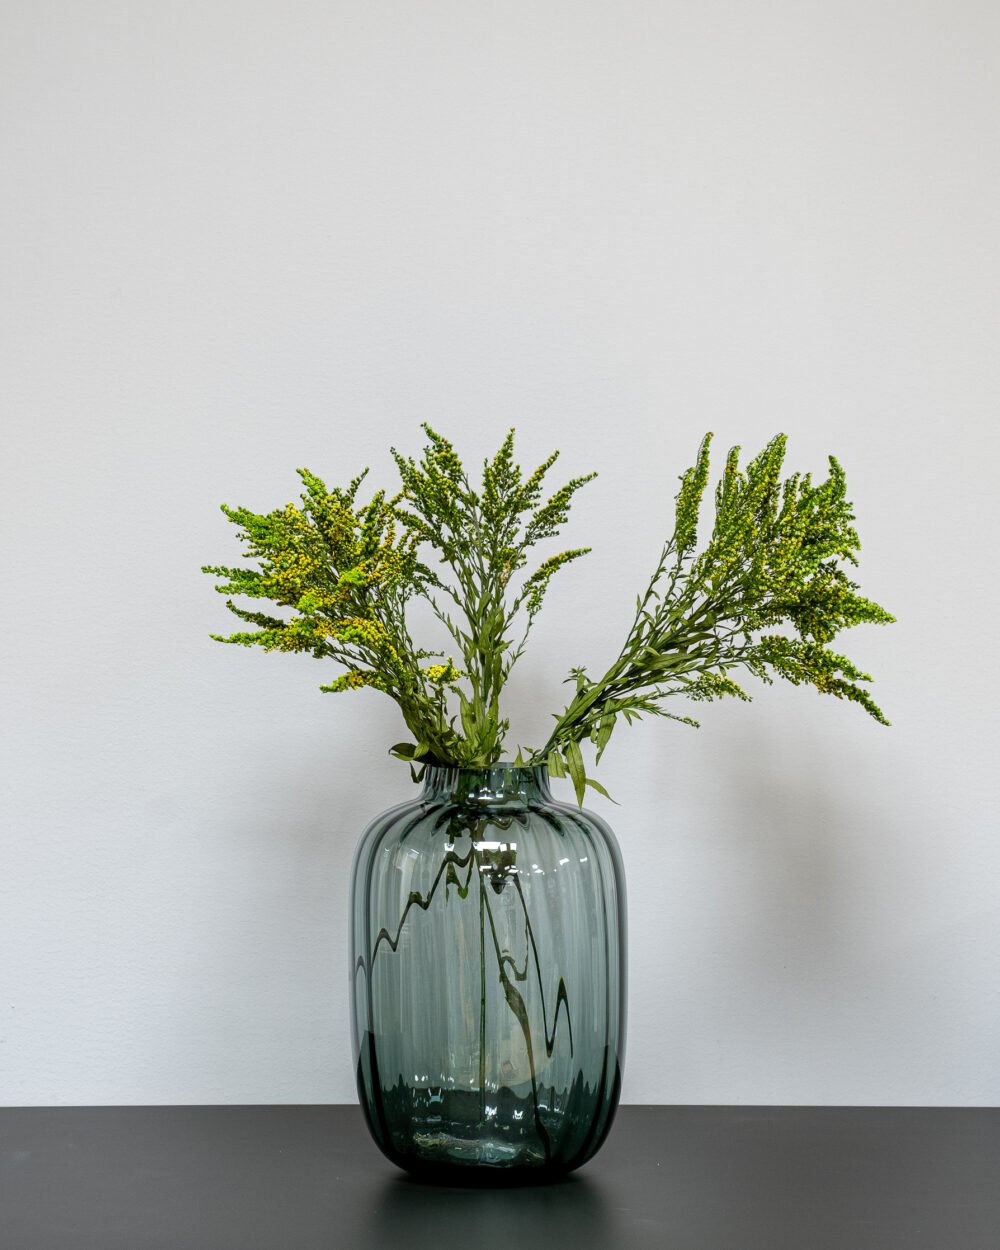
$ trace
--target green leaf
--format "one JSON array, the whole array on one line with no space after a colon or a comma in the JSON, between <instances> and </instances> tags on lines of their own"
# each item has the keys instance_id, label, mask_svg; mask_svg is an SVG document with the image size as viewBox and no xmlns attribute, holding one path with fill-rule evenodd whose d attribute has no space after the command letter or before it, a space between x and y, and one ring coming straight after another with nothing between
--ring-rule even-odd
<instances>
[{"instance_id":1,"label":"green leaf","mask_svg":"<svg viewBox=\"0 0 1000 1250\"><path fill-rule=\"evenodd\" d=\"M596 741L596 762L599 762L614 729L616 718L613 713L605 713L600 719Z\"/></svg>"},{"instance_id":2,"label":"green leaf","mask_svg":"<svg viewBox=\"0 0 1000 1250\"><path fill-rule=\"evenodd\" d=\"M592 787L599 793L613 803L618 804L601 784L591 777L585 779L587 785Z\"/></svg>"},{"instance_id":3,"label":"green leaf","mask_svg":"<svg viewBox=\"0 0 1000 1250\"><path fill-rule=\"evenodd\" d=\"M461 724L466 737L472 742L476 737L478 728L474 708L464 693L459 689L460 711Z\"/></svg>"},{"instance_id":4,"label":"green leaf","mask_svg":"<svg viewBox=\"0 0 1000 1250\"><path fill-rule=\"evenodd\" d=\"M414 758L416 748L414 744L408 743L398 743L389 748L388 754L403 760L409 760Z\"/></svg>"},{"instance_id":5,"label":"green leaf","mask_svg":"<svg viewBox=\"0 0 1000 1250\"><path fill-rule=\"evenodd\" d=\"M547 762L550 774L554 777L560 779L565 778L567 774L564 762L558 750L554 749L548 753Z\"/></svg>"},{"instance_id":6,"label":"green leaf","mask_svg":"<svg viewBox=\"0 0 1000 1250\"><path fill-rule=\"evenodd\" d=\"M586 783L586 777L583 759L578 741L570 740L564 749L564 754L568 770L574 786L578 805L582 806Z\"/></svg>"}]
</instances>

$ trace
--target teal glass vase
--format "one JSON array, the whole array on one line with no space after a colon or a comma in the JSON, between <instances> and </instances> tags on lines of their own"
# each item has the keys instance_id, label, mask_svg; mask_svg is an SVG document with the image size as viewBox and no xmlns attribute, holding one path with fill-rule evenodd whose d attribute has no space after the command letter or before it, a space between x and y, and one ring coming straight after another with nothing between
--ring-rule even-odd
<instances>
[{"instance_id":1,"label":"teal glass vase","mask_svg":"<svg viewBox=\"0 0 1000 1250\"><path fill-rule=\"evenodd\" d=\"M352 875L351 961L353 1042L360 1102L373 1139L392 1163L428 1179L514 1182L553 1179L586 1163L605 1140L617 1108L622 1077L626 1003L625 890L620 852L611 829L595 814L552 798L546 768L500 764L482 768L427 767L420 796L379 816L362 835Z\"/></svg>"}]
</instances>

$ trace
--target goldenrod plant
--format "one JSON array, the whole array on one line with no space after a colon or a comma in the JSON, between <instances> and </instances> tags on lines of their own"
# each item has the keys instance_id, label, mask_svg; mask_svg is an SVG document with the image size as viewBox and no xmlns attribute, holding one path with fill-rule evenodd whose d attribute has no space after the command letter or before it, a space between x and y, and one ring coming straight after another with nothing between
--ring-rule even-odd
<instances>
[{"instance_id":1,"label":"goldenrod plant","mask_svg":"<svg viewBox=\"0 0 1000 1250\"><path fill-rule=\"evenodd\" d=\"M234 615L251 628L213 639L334 660L346 670L320 689L332 693L371 687L396 700L412 739L389 748L419 778L418 764L485 767L500 761L510 723L501 712L501 695L556 573L591 550L571 547L534 563L534 548L554 538L566 523L576 494L595 474L574 477L547 497L543 487L558 451L527 475L515 461L512 429L474 486L452 443L425 424L426 443L418 460L392 449L402 488L390 498L382 490L357 503L367 469L343 488L329 489L314 473L300 468L301 500L265 514L221 505L246 545L246 567L206 566ZM843 470L832 455L826 480L814 485L808 473L781 478L787 437L780 433L741 470L739 446L730 451L714 494L713 530L699 550L699 517L710 474L708 433L676 494L674 524L618 656L602 676L593 679L582 666L569 670L574 693L542 747L519 749L516 763L547 766L554 777L570 776L580 803L588 785L607 793L587 772L580 744L592 742L596 765L618 724L654 714L697 727L698 721L670 710L676 697L703 702L727 696L751 699L732 674L743 671L770 683L775 676L858 704L881 724L889 723L862 683L874 679L828 645L841 630L862 623L890 623L894 617L860 593L843 566L856 566L860 545ZM452 654L416 645L407 626L407 607L413 599L425 599L454 646ZM239 606L233 596L276 604L281 616Z\"/></svg>"}]
</instances>

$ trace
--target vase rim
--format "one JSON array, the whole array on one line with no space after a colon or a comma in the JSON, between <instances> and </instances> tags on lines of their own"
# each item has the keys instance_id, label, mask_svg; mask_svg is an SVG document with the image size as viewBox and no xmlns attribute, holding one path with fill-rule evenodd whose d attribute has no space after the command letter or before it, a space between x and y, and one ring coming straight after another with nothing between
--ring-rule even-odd
<instances>
[{"instance_id":1,"label":"vase rim","mask_svg":"<svg viewBox=\"0 0 1000 1250\"><path fill-rule=\"evenodd\" d=\"M547 770L548 766L545 762L535 764L529 763L519 764L513 761L506 760L490 764L476 765L462 765L429 761L426 764L428 769L466 773L486 772L496 770L527 771Z\"/></svg>"},{"instance_id":2,"label":"vase rim","mask_svg":"<svg viewBox=\"0 0 1000 1250\"><path fill-rule=\"evenodd\" d=\"M519 765L509 761L502 761L491 765L466 766L428 763L424 776L424 795L446 795L454 799L479 803L499 802L504 804L551 799L547 764Z\"/></svg>"}]
</instances>

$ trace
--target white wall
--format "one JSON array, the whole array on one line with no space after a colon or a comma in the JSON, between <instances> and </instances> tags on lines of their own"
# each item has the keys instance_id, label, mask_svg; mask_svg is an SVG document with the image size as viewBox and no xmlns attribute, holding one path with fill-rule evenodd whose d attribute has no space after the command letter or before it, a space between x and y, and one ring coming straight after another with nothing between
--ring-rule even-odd
<instances>
[{"instance_id":1,"label":"white wall","mask_svg":"<svg viewBox=\"0 0 1000 1250\"><path fill-rule=\"evenodd\" d=\"M706 707L702 731L649 723L617 738L601 775L622 806L600 804L621 835L631 890L631 1023L625 1099L634 1102L983 1104L1000 1095L1000 921L995 787L996 617L998 9L991 2L592 2L8 3L2 29L3 466L3 817L0 876L0 1101L11 1103L311 1102L354 1098L346 1014L346 897L350 854L366 818L411 792L407 772L383 754L399 734L393 706L376 695L320 696L314 661L218 647L206 635L231 623L199 564L229 560L238 549L218 501L268 508L294 497L298 464L341 482L366 463L388 484L390 443L415 451L426 418L477 459L514 423L527 461L562 446L565 474L599 467L569 534L596 551L561 577L511 695L522 740L538 739L568 665L611 656L670 522L672 493L705 428L754 451L777 429L790 433L792 466L822 472L829 450L844 461L865 545L861 583L900 623L841 636L842 649L875 671L891 731L852 708L790 687L763 689L754 705Z\"/></svg>"}]
</instances>

